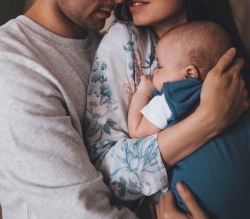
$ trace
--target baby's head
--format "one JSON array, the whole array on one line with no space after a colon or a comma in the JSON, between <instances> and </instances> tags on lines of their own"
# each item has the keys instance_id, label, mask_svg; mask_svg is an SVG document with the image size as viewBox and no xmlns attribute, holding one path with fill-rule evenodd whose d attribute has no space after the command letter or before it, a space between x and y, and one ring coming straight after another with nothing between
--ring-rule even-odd
<instances>
[{"instance_id":1,"label":"baby's head","mask_svg":"<svg viewBox=\"0 0 250 219\"><path fill-rule=\"evenodd\" d=\"M155 70L154 75L153 82L157 90L161 90L163 82L182 80L191 77L203 80L208 72L210 70L215 66L221 56L232 46L230 37L226 30L219 25L215 23L207 21L198 21L196 22L189 22L185 24L177 26L165 33L160 39L156 48L156 53L158 60L159 68Z\"/></svg>"}]
</instances>

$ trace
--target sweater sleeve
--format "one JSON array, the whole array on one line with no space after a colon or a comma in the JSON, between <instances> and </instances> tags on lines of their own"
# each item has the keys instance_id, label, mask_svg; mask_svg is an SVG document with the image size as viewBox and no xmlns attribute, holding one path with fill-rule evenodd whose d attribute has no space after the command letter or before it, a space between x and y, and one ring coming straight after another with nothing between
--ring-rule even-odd
<instances>
[{"instance_id":1,"label":"sweater sleeve","mask_svg":"<svg viewBox=\"0 0 250 219\"><path fill-rule=\"evenodd\" d=\"M128 137L127 118L127 114L131 98L136 88L137 83L136 76L133 71L136 64L134 60L135 56L136 40L136 30L127 23L115 22L104 37L98 49L90 78L87 100L87 118L86 131L87 147L92 160L100 171L104 174L105 180L115 196L122 200L135 200L145 195L148 196L168 187L167 173L163 164L157 142L157 135L153 135L145 138L137 139L131 139Z\"/></svg>"}]
</instances>

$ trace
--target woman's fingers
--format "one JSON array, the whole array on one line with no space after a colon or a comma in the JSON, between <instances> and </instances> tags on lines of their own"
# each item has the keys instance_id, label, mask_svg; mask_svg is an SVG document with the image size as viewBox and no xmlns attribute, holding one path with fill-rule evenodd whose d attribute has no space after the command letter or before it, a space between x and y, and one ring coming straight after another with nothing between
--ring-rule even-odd
<instances>
[{"instance_id":1,"label":"woman's fingers","mask_svg":"<svg viewBox=\"0 0 250 219\"><path fill-rule=\"evenodd\" d=\"M160 219L208 219L208 217L200 207L195 197L185 185L181 183L177 183L177 189L182 199L188 208L190 212L190 214L186 214L186 213L180 211L177 207L173 192L170 190L163 196L160 197L160 200L156 207L157 218Z\"/></svg>"},{"instance_id":2,"label":"woman's fingers","mask_svg":"<svg viewBox=\"0 0 250 219\"><path fill-rule=\"evenodd\" d=\"M221 74L222 76L223 74L228 68L231 64L232 63L236 53L236 49L234 48L230 48L219 60L215 67L213 68L216 70L212 72L217 72Z\"/></svg>"},{"instance_id":3,"label":"woman's fingers","mask_svg":"<svg viewBox=\"0 0 250 219\"><path fill-rule=\"evenodd\" d=\"M172 191L170 189L165 195L160 197L160 200L158 204L156 204L156 207L157 219L187 219L189 218L186 214L182 212L177 208L174 196Z\"/></svg>"},{"instance_id":4,"label":"woman's fingers","mask_svg":"<svg viewBox=\"0 0 250 219\"><path fill-rule=\"evenodd\" d=\"M191 214L192 215L196 215L199 210L199 205L198 207L197 201L196 199L187 187L182 183L177 183L176 188L184 203L185 203Z\"/></svg>"},{"instance_id":5,"label":"woman's fingers","mask_svg":"<svg viewBox=\"0 0 250 219\"><path fill-rule=\"evenodd\" d=\"M181 197L183 201L186 205L190 212L189 218L198 219L208 219L208 217L200 207L196 199L189 189L182 183L177 183L176 187L178 192Z\"/></svg>"},{"instance_id":6,"label":"woman's fingers","mask_svg":"<svg viewBox=\"0 0 250 219\"><path fill-rule=\"evenodd\" d=\"M221 58L214 68L208 72L207 76L204 81L200 97L200 105L204 111L208 111L207 113L212 116L211 119L215 121L214 123L216 127L213 127L220 132L236 121L249 106L249 101L247 98L248 94L246 89L245 82L241 75L241 70L244 65L244 60L240 58L233 60L236 51L233 47L225 53Z\"/></svg>"},{"instance_id":7,"label":"woman's fingers","mask_svg":"<svg viewBox=\"0 0 250 219\"><path fill-rule=\"evenodd\" d=\"M232 62L231 66L227 69L228 70L224 72L227 73L231 73L235 75L239 74L241 77L241 74L240 74L243 67L245 63L244 59L240 58L237 58Z\"/></svg>"}]
</instances>

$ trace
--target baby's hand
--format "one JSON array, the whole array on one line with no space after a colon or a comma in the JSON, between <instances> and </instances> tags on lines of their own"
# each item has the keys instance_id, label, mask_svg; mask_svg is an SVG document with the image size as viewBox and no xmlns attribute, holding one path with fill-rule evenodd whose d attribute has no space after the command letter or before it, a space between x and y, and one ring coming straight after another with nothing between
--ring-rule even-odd
<instances>
[{"instance_id":1,"label":"baby's hand","mask_svg":"<svg viewBox=\"0 0 250 219\"><path fill-rule=\"evenodd\" d=\"M152 97L154 88L154 86L152 82L152 77L150 76L142 75L140 79L140 81L137 91L138 92L142 93L150 97Z\"/></svg>"}]
</instances>

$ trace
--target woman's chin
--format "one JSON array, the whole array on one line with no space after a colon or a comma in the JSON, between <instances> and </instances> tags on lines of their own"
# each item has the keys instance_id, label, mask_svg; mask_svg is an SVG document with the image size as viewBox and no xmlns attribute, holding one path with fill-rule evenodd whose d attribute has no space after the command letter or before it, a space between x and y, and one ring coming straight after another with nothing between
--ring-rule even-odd
<instances>
[{"instance_id":1,"label":"woman's chin","mask_svg":"<svg viewBox=\"0 0 250 219\"><path fill-rule=\"evenodd\" d=\"M146 26L150 25L146 23L148 22L145 22L145 19L141 18L134 18L133 16L133 23L137 26Z\"/></svg>"}]
</instances>

